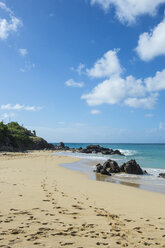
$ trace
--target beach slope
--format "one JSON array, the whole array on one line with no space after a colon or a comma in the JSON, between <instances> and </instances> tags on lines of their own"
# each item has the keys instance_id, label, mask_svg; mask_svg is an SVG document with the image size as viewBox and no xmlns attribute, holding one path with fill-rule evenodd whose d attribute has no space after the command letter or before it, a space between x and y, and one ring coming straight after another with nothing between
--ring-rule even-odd
<instances>
[{"instance_id":1,"label":"beach slope","mask_svg":"<svg viewBox=\"0 0 165 248\"><path fill-rule=\"evenodd\" d=\"M146 191L122 185L95 181L90 180L86 175L63 168L58 164L76 162L77 158L66 157L62 156L53 156L53 153L48 151L39 151L28 153L1 153L0 160L0 247L24 248L29 247L45 247L49 248L70 247L82 248L91 247L107 247L111 248L126 247L165 247L165 195Z\"/></svg>"}]
</instances>

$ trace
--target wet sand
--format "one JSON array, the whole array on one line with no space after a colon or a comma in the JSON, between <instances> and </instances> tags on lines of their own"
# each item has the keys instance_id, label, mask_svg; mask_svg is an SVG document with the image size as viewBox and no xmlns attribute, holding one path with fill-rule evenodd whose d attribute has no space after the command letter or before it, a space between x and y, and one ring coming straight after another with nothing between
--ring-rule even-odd
<instances>
[{"instance_id":1,"label":"wet sand","mask_svg":"<svg viewBox=\"0 0 165 248\"><path fill-rule=\"evenodd\" d=\"M59 164L76 162L78 159L70 157L58 156L51 156L52 152L47 151L21 154L12 154L0 155L0 247L25 247L58 247L74 247L78 248L95 247L107 247L111 248L126 247L165 247L165 195L146 191L123 185L109 183L90 180L87 175L80 172L75 172L59 166Z\"/></svg>"},{"instance_id":2,"label":"wet sand","mask_svg":"<svg viewBox=\"0 0 165 248\"><path fill-rule=\"evenodd\" d=\"M69 163L60 165L71 170L82 172L87 175L90 179L104 182L108 182L118 184L120 184L137 188L149 191L165 194L165 179L151 174L141 175L133 175L122 173L117 174L113 174L113 172L111 176L102 175L98 173L95 173L94 170L96 168L96 164L100 163L103 164L103 161L91 159L84 159L84 158L74 163L68 164ZM60 155L63 155L68 153L64 153ZM59 154L61 153L56 153Z\"/></svg>"}]
</instances>

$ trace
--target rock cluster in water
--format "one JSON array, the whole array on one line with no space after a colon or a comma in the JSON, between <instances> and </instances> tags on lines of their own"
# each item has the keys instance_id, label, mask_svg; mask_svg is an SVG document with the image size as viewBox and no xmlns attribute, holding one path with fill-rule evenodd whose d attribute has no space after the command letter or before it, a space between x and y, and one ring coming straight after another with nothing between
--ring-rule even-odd
<instances>
[{"instance_id":1,"label":"rock cluster in water","mask_svg":"<svg viewBox=\"0 0 165 248\"><path fill-rule=\"evenodd\" d=\"M61 142L59 146L55 146L55 149L60 150L62 150L74 152L78 152L82 153L91 154L93 153L94 154L100 153L104 155L120 155L124 156L124 154L122 154L119 150L115 150L107 148L102 147L99 145L91 145L85 146L87 147L83 149L82 147L78 148L70 148L67 146L62 142Z\"/></svg>"},{"instance_id":2,"label":"rock cluster in water","mask_svg":"<svg viewBox=\"0 0 165 248\"><path fill-rule=\"evenodd\" d=\"M135 160L131 160L126 163L122 164L124 165L119 166L116 161L109 159L102 165L100 163L96 165L96 170L94 170L94 171L103 175L106 175L111 176L111 173L118 173L123 172L128 174L132 174L141 175L148 173L145 171L143 171L139 165Z\"/></svg>"},{"instance_id":3,"label":"rock cluster in water","mask_svg":"<svg viewBox=\"0 0 165 248\"><path fill-rule=\"evenodd\" d=\"M165 178L165 173L161 173L160 172L159 177Z\"/></svg>"}]
</instances>

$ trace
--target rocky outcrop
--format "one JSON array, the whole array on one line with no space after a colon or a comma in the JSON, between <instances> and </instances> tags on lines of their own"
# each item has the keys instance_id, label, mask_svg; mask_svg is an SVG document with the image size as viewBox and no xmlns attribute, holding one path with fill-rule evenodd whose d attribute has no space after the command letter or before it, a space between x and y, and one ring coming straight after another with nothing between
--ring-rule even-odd
<instances>
[{"instance_id":1,"label":"rocky outcrop","mask_svg":"<svg viewBox=\"0 0 165 248\"><path fill-rule=\"evenodd\" d=\"M119 173L120 171L119 165L118 165L116 161L112 160L108 159L110 160L108 160L103 164L103 168L104 168L110 172L111 173Z\"/></svg>"},{"instance_id":2,"label":"rocky outcrop","mask_svg":"<svg viewBox=\"0 0 165 248\"><path fill-rule=\"evenodd\" d=\"M165 173L161 173L160 172L159 177L165 178Z\"/></svg>"},{"instance_id":3,"label":"rocky outcrop","mask_svg":"<svg viewBox=\"0 0 165 248\"><path fill-rule=\"evenodd\" d=\"M103 175L106 175L111 176L111 174L108 168L104 167L103 168L103 164L102 166L100 163L96 165L96 170L94 171Z\"/></svg>"},{"instance_id":4,"label":"rocky outcrop","mask_svg":"<svg viewBox=\"0 0 165 248\"><path fill-rule=\"evenodd\" d=\"M54 146L56 150L61 150L75 152L73 153L77 152L89 154L90 154L94 153L92 154L102 153L104 155L122 155L124 156L124 154L122 154L119 150L115 150L107 148L102 147L98 145L89 145L85 147L87 148L81 148L83 147L77 148L70 148L67 146L62 142L60 142L60 145L56 145Z\"/></svg>"},{"instance_id":5,"label":"rocky outcrop","mask_svg":"<svg viewBox=\"0 0 165 248\"><path fill-rule=\"evenodd\" d=\"M62 142L60 142L60 145L54 145L54 149L56 150L65 151L70 150L71 152L71 150L68 146L64 146L66 145Z\"/></svg>"},{"instance_id":6,"label":"rocky outcrop","mask_svg":"<svg viewBox=\"0 0 165 248\"><path fill-rule=\"evenodd\" d=\"M81 153L88 153L86 154L95 153L102 153L104 155L125 155L123 154L118 150L115 150L99 146L100 145L88 145L86 148L82 149L81 148Z\"/></svg>"},{"instance_id":7,"label":"rocky outcrop","mask_svg":"<svg viewBox=\"0 0 165 248\"><path fill-rule=\"evenodd\" d=\"M131 160L126 163L125 163L121 166L120 167L120 171L122 172L126 172L124 173L130 174L143 175L144 173L140 166L139 165L135 160Z\"/></svg>"},{"instance_id":8,"label":"rocky outcrop","mask_svg":"<svg viewBox=\"0 0 165 248\"><path fill-rule=\"evenodd\" d=\"M60 146L61 148L65 148L65 144L62 142L60 142Z\"/></svg>"},{"instance_id":9,"label":"rocky outcrop","mask_svg":"<svg viewBox=\"0 0 165 248\"><path fill-rule=\"evenodd\" d=\"M30 130L29 130L20 125L16 122L11 122L7 124L5 124L2 122L0 122L0 151L18 152L22 152L28 150L48 149L54 149L54 147L53 145L48 143L47 141L42 138L36 136L36 133L34 129L32 133Z\"/></svg>"},{"instance_id":10,"label":"rocky outcrop","mask_svg":"<svg viewBox=\"0 0 165 248\"><path fill-rule=\"evenodd\" d=\"M103 175L107 175L111 176L111 173L119 173L120 171L120 169L116 161L112 160L108 159L110 160L107 160L102 166L100 163L96 165L96 170L94 171Z\"/></svg>"},{"instance_id":11,"label":"rocky outcrop","mask_svg":"<svg viewBox=\"0 0 165 248\"><path fill-rule=\"evenodd\" d=\"M27 149L31 150L35 150L50 149L54 149L54 146L53 145L48 143L47 141L40 137L30 137L31 141L32 141L31 146L30 144L28 148L27 146Z\"/></svg>"},{"instance_id":12,"label":"rocky outcrop","mask_svg":"<svg viewBox=\"0 0 165 248\"><path fill-rule=\"evenodd\" d=\"M119 166L116 161L108 159L102 166L100 163L96 165L96 170L94 170L94 172L99 173L103 175L107 175L110 176L112 172L113 173L118 173L123 172L129 174L143 175L144 174L148 172L143 172L143 171L139 165L135 160L131 160L119 167Z\"/></svg>"},{"instance_id":13,"label":"rocky outcrop","mask_svg":"<svg viewBox=\"0 0 165 248\"><path fill-rule=\"evenodd\" d=\"M5 146L1 145L3 146L0 145L0 152L6 151L7 152L15 152L18 150L12 146L8 146L4 145Z\"/></svg>"}]
</instances>

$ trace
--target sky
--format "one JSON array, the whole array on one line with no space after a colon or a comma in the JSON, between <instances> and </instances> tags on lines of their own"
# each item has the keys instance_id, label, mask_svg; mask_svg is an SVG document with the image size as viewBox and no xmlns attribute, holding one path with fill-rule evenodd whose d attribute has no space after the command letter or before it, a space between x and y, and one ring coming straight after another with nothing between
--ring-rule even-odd
<instances>
[{"instance_id":1,"label":"sky","mask_svg":"<svg viewBox=\"0 0 165 248\"><path fill-rule=\"evenodd\" d=\"M0 0L0 121L6 122L15 121L31 130L35 129L38 135L51 142L119 143L165 143L165 0L38 0Z\"/></svg>"}]
</instances>

